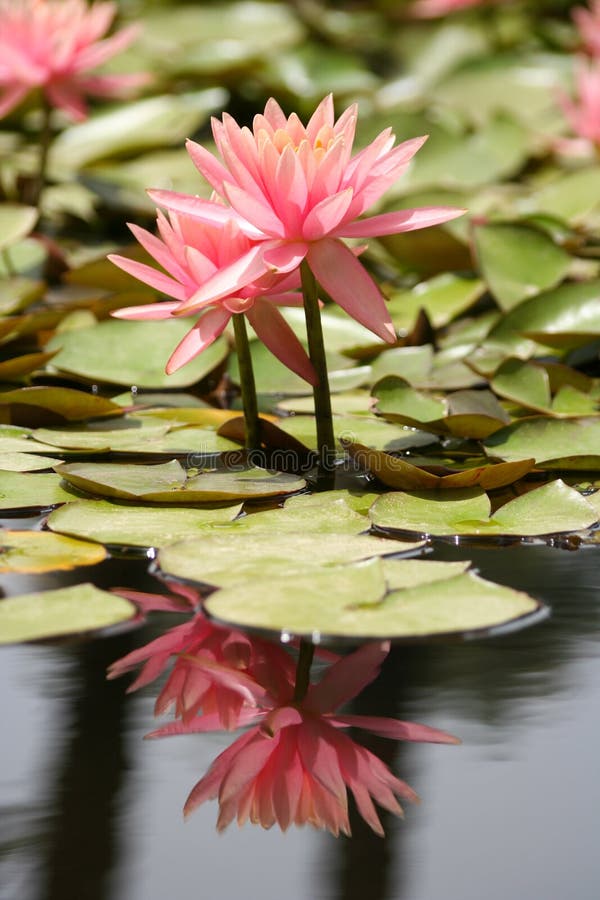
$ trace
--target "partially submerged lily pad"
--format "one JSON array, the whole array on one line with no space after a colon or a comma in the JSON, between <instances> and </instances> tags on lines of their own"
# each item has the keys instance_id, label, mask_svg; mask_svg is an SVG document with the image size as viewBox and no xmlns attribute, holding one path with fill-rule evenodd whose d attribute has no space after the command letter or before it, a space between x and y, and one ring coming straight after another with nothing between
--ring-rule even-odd
<instances>
[{"instance_id":1,"label":"partially submerged lily pad","mask_svg":"<svg viewBox=\"0 0 600 900\"><path fill-rule=\"evenodd\" d=\"M411 641L444 637L477 637L501 628L522 626L538 619L542 609L539 603L527 594L486 581L471 572L457 572L455 563L371 559L365 562L308 572L290 579L283 577L269 579L268 584L259 580L217 591L204 601L207 614L232 627L242 627L280 635L305 637L317 642L349 639L355 642L383 637L397 641ZM389 588L388 579L395 587Z\"/></svg>"},{"instance_id":2,"label":"partially submerged lily pad","mask_svg":"<svg viewBox=\"0 0 600 900\"><path fill-rule=\"evenodd\" d=\"M282 473L240 464L230 469L216 469L195 473L190 478L179 462L174 460L163 464L147 466L136 464L110 463L74 463L58 465L55 470L69 483L80 489L111 498L163 503L178 503L219 502L237 499L261 498L290 493L303 489L306 485L304 479Z\"/></svg>"},{"instance_id":3,"label":"partially submerged lily pad","mask_svg":"<svg viewBox=\"0 0 600 900\"><path fill-rule=\"evenodd\" d=\"M106 557L106 549L100 544L83 541L45 531L16 531L2 530L0 534L0 572L38 573L59 570L69 570L79 566L95 565Z\"/></svg>"},{"instance_id":4,"label":"partially submerged lily pad","mask_svg":"<svg viewBox=\"0 0 600 900\"><path fill-rule=\"evenodd\" d=\"M123 410L116 404L109 400L99 396L70 388L45 386L31 386L0 392L0 405L36 407L46 412L51 411L57 418L73 421L95 417L121 415Z\"/></svg>"},{"instance_id":5,"label":"partially submerged lily pad","mask_svg":"<svg viewBox=\"0 0 600 900\"><path fill-rule=\"evenodd\" d=\"M362 469L373 474L386 486L405 491L428 489L448 489L472 487L477 485L486 490L502 487L517 481L533 468L535 462L533 458L507 463L481 465L440 474L415 465L405 459L383 452L374 450L358 443L347 442L343 445L354 463Z\"/></svg>"},{"instance_id":6,"label":"partially submerged lily pad","mask_svg":"<svg viewBox=\"0 0 600 900\"><path fill-rule=\"evenodd\" d=\"M537 467L547 469L570 470L600 470L600 420L596 417L587 417L560 420L537 416L518 421L489 437L484 443L484 448L489 457L510 461L521 458L525 452L535 457Z\"/></svg>"},{"instance_id":7,"label":"partially submerged lily pad","mask_svg":"<svg viewBox=\"0 0 600 900\"><path fill-rule=\"evenodd\" d=\"M600 520L600 509L576 490L557 480L515 498L493 512L488 495L480 488L461 489L441 494L436 491L401 492L382 495L371 507L370 515L375 528L387 531L397 531L417 536L455 536L499 537L503 536L526 537L550 535L587 529Z\"/></svg>"},{"instance_id":8,"label":"partially submerged lily pad","mask_svg":"<svg viewBox=\"0 0 600 900\"><path fill-rule=\"evenodd\" d=\"M88 633L119 624L134 618L137 612L135 606L123 598L99 589L91 584L81 584L59 589L27 594L0 600L0 644L8 644Z\"/></svg>"}]
</instances>

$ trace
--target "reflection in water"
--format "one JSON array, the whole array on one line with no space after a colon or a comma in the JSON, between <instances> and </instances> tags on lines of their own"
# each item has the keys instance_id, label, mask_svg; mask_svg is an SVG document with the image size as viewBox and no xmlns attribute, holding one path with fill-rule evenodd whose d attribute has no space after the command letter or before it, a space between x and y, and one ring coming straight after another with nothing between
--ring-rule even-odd
<instances>
[{"instance_id":1,"label":"reflection in water","mask_svg":"<svg viewBox=\"0 0 600 900\"><path fill-rule=\"evenodd\" d=\"M206 775L193 788L184 807L186 815L207 800L219 798L218 831L227 827L235 818L240 825L249 820L268 829L277 823L284 832L292 824L309 824L337 835L351 833L346 789L352 792L357 811L374 832L383 837L383 829L373 802L398 815L403 815L397 797L414 801L417 795L406 783L395 777L379 757L347 736L342 729L354 726L393 740L457 743L452 736L426 726L382 717L347 715L336 710L356 696L376 677L390 649L389 642L372 642L328 666L318 683L309 682L313 648L301 642L297 665L284 647L212 624L200 613L110 667L111 678L143 663L143 669L132 687L144 686L165 670L172 656L174 667L154 707L158 714L174 705L176 721L153 732L152 737L189 734L254 725L215 759ZM172 608L178 598L137 595L145 610ZM190 601L191 588L176 585L174 589ZM131 590L123 594L135 600Z\"/></svg>"}]
</instances>

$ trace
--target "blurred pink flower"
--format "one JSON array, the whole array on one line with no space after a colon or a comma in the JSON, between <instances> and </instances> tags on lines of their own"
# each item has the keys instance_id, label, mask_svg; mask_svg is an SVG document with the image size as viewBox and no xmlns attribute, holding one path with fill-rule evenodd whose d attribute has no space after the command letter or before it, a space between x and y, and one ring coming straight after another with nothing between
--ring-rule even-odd
<instances>
[{"instance_id":1,"label":"blurred pink flower","mask_svg":"<svg viewBox=\"0 0 600 900\"><path fill-rule=\"evenodd\" d=\"M574 154L580 155L583 147L600 149L600 60L588 59L581 57L576 61L575 78L575 91L572 97L564 93L559 94L558 101L571 128L579 140L573 141L568 139L557 142L559 148L569 153L569 146Z\"/></svg>"},{"instance_id":2,"label":"blurred pink flower","mask_svg":"<svg viewBox=\"0 0 600 900\"><path fill-rule=\"evenodd\" d=\"M396 797L416 801L416 794L406 783L395 777L375 755L343 733L344 728L357 727L394 740L458 743L452 736L427 726L386 718L335 713L337 708L357 695L377 674L389 650L389 642L369 643L329 667L320 682L311 685L303 701L294 701L293 687L280 680L280 688L274 693L242 673L215 669L214 674L234 689L237 681L238 688L248 705L254 697L256 708L245 707L240 722L258 722L215 759L208 772L193 788L185 805L187 815L204 801L218 797L220 807L217 828L223 831L235 817L241 826L247 819L268 829L276 823L285 831L291 823L327 829L337 836L340 832L350 835L347 789L352 791L360 814L377 834L384 833L373 802L398 815L403 813ZM215 716L200 716L186 724L177 722L156 731L150 737L210 731L219 726Z\"/></svg>"},{"instance_id":3,"label":"blurred pink flower","mask_svg":"<svg viewBox=\"0 0 600 900\"><path fill-rule=\"evenodd\" d=\"M155 715L161 715L174 706L174 713L184 724L197 717L200 711L215 720L217 727L232 729L238 726L246 699L240 691L237 681L232 689L220 669L232 670L238 678L244 674L278 692L292 690L295 677L295 664L289 653L279 645L210 623L202 613L197 613L192 619L171 629L150 643L132 652L111 665L108 672L109 679L116 678L142 665L141 672L128 688L128 692L134 691L157 679L174 660L174 666L155 703ZM145 612L156 610L189 612L194 591L182 585L173 589L183 596L183 603L176 598L120 589L115 591L135 603ZM213 665L217 667L219 678L212 675Z\"/></svg>"},{"instance_id":4,"label":"blurred pink flower","mask_svg":"<svg viewBox=\"0 0 600 900\"><path fill-rule=\"evenodd\" d=\"M487 5L488 0L416 0L410 9L411 14L417 18L437 18L461 10L483 5Z\"/></svg>"},{"instance_id":5,"label":"blurred pink flower","mask_svg":"<svg viewBox=\"0 0 600 900\"><path fill-rule=\"evenodd\" d=\"M74 120L84 120L87 114L84 95L120 97L149 80L147 74L94 75L88 73L128 46L138 33L138 26L130 26L101 41L116 13L116 4L112 2L96 2L89 8L84 0L0 0L0 117L6 115L36 89L43 91L50 105L63 110Z\"/></svg>"},{"instance_id":6,"label":"blurred pink flower","mask_svg":"<svg viewBox=\"0 0 600 900\"><path fill-rule=\"evenodd\" d=\"M600 57L600 0L592 0L589 9L585 7L576 7L571 14L578 29L579 34L583 47L591 56Z\"/></svg>"},{"instance_id":7,"label":"blurred pink flower","mask_svg":"<svg viewBox=\"0 0 600 900\"><path fill-rule=\"evenodd\" d=\"M129 319L163 319L200 313L199 318L173 352L166 365L168 375L187 363L212 343L224 330L234 313L244 313L258 336L268 349L288 367L313 385L316 377L313 367L301 343L276 307L280 305L302 306L302 294L289 289L299 287L298 274L280 275L268 272L217 298L204 296L204 285L223 269L237 269L256 246L233 220L217 224L203 223L192 217L171 212L169 219L159 211L157 221L160 238L134 224L129 226L137 240L165 271L161 271L145 264L119 255L108 255L110 260L125 271L164 294L175 298L175 302L163 302L126 308L112 312L113 316Z\"/></svg>"},{"instance_id":8,"label":"blurred pink flower","mask_svg":"<svg viewBox=\"0 0 600 900\"><path fill-rule=\"evenodd\" d=\"M179 312L234 294L266 273L295 273L305 258L319 283L349 314L385 340L394 342L395 332L381 291L342 239L372 237L423 228L453 219L464 211L446 207L401 210L359 219L404 172L425 138L414 138L394 147L395 137L389 127L355 156L351 156L357 117L357 105L350 106L336 122L331 94L322 101L305 127L294 113L287 118L273 98L267 102L264 114L255 116L252 130L241 127L226 113L220 121L213 119L213 133L222 161L198 144L189 140L188 151L197 168L213 188L222 204L183 194L161 190L150 191L150 195L159 205L217 225L233 218L254 245L234 264L226 265L207 280L195 296L182 303Z\"/></svg>"}]
</instances>

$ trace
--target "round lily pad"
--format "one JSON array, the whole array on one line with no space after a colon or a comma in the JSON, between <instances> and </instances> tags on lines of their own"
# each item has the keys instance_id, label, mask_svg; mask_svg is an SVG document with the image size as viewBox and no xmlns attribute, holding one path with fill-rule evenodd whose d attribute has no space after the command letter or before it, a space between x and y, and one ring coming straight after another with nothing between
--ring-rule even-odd
<instances>
[{"instance_id":1,"label":"round lily pad","mask_svg":"<svg viewBox=\"0 0 600 900\"><path fill-rule=\"evenodd\" d=\"M98 564L106 557L106 549L99 544L78 540L65 536L49 532L31 531L16 531L2 530L0 534L0 572L38 573L59 570L69 570L78 566Z\"/></svg>"},{"instance_id":2,"label":"round lily pad","mask_svg":"<svg viewBox=\"0 0 600 900\"><path fill-rule=\"evenodd\" d=\"M0 600L0 644L8 644L59 637L96 631L124 622L135 617L137 612L135 606L128 601L114 594L105 592L88 583L65 588L22 595Z\"/></svg>"},{"instance_id":3,"label":"round lily pad","mask_svg":"<svg viewBox=\"0 0 600 900\"><path fill-rule=\"evenodd\" d=\"M490 457L511 461L522 457L524 453L534 456L538 467L548 469L571 470L594 470L600 468L600 420L596 417L587 417L565 420L559 420L536 416L516 422L490 436L484 443L484 449Z\"/></svg>"},{"instance_id":4,"label":"round lily pad","mask_svg":"<svg viewBox=\"0 0 600 900\"><path fill-rule=\"evenodd\" d=\"M356 642L378 638L409 642L442 637L480 637L502 628L522 626L541 618L543 607L529 595L484 580L471 572L457 572L456 564L423 561L371 559L365 562L308 572L291 578L282 577L269 579L268 584L259 579L244 586L235 586L215 592L204 601L205 611L221 623L272 634L309 638L315 642L349 640ZM399 585L389 590L388 580Z\"/></svg>"},{"instance_id":5,"label":"round lily pad","mask_svg":"<svg viewBox=\"0 0 600 900\"><path fill-rule=\"evenodd\" d=\"M43 508L72 501L76 498L74 494L66 491L61 485L60 477L54 473L28 473L0 470L0 509Z\"/></svg>"},{"instance_id":6,"label":"round lily pad","mask_svg":"<svg viewBox=\"0 0 600 900\"><path fill-rule=\"evenodd\" d=\"M527 537L549 535L589 528L600 519L600 511L576 490L557 480L519 496L500 507L492 515L490 500L481 488L464 489L441 493L436 491L393 492L381 496L371 507L370 515L374 526L378 528L421 536L446 536L455 535L491 537L510 536Z\"/></svg>"},{"instance_id":7,"label":"round lily pad","mask_svg":"<svg viewBox=\"0 0 600 900\"><path fill-rule=\"evenodd\" d=\"M53 512L49 517L47 524L52 531L99 542L111 547L156 548L192 537L231 522L241 510L240 504L209 508L197 509L185 507L159 507L139 506L101 501L77 501ZM66 512L69 506L75 507L71 512Z\"/></svg>"}]
</instances>

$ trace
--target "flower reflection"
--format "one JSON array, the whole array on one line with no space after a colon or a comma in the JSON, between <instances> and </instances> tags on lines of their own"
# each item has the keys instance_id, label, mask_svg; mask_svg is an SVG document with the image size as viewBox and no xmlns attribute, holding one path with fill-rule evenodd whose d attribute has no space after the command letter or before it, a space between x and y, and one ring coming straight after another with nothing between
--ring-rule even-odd
<instances>
[{"instance_id":1,"label":"flower reflection","mask_svg":"<svg viewBox=\"0 0 600 900\"><path fill-rule=\"evenodd\" d=\"M418 798L413 790L396 776L371 752L343 733L344 728L357 727L391 739L448 743L458 743L452 736L427 726L383 717L349 715L335 712L340 706L353 698L376 677L390 647L389 642L373 642L328 666L321 681L309 685L303 698L298 699L293 684L287 677L287 666L281 676L273 678L276 664L272 658L269 687L246 671L236 671L197 655L190 663L212 676L214 682L238 692L243 701L238 723L254 725L216 758L207 773L194 787L185 804L186 816L206 800L219 798L218 830L224 830L236 817L239 825L248 820L267 828L277 823L283 831L293 823L350 835L347 790L352 792L360 815L377 834L382 835L383 830L373 802L398 815L403 815L397 798L414 801ZM188 720L174 722L152 733L151 737L207 732L219 727L219 716L206 713Z\"/></svg>"}]
</instances>

